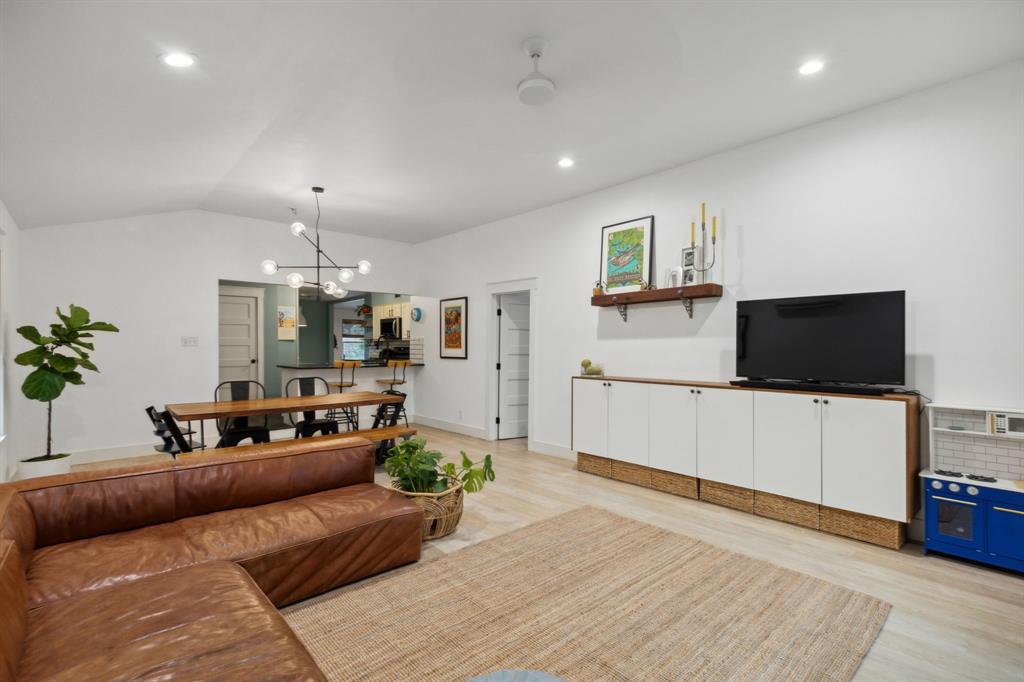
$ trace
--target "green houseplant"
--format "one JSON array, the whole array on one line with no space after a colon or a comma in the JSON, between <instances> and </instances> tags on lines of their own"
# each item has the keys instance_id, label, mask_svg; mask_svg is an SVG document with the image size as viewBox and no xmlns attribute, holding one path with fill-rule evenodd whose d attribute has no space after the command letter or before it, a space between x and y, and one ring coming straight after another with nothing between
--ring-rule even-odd
<instances>
[{"instance_id":1,"label":"green houseplant","mask_svg":"<svg viewBox=\"0 0 1024 682\"><path fill-rule=\"evenodd\" d=\"M22 460L18 471L22 477L61 473L69 468L68 453L53 453L52 438L53 401L60 397L68 384L81 385L85 383L80 369L98 372L98 368L90 359L89 351L94 351L93 332L119 332L118 328L110 323L91 320L89 311L71 303L65 316L59 307L55 310L60 322L50 324L48 335L44 335L33 325L18 327L17 332L35 346L15 357L15 363L35 368L25 379L22 385L22 392L27 398L47 403L46 454Z\"/></svg>"},{"instance_id":2,"label":"green houseplant","mask_svg":"<svg viewBox=\"0 0 1024 682\"><path fill-rule=\"evenodd\" d=\"M463 491L470 493L480 491L487 482L495 479L491 455L487 454L481 462L473 462L464 451L460 452L461 466L453 462L442 462L443 454L439 451L427 449L425 439L415 438L398 444L389 451L389 456L384 463L385 471L391 479L392 486L424 509L423 540L434 539L453 533L461 518L463 507Z\"/></svg>"}]
</instances>

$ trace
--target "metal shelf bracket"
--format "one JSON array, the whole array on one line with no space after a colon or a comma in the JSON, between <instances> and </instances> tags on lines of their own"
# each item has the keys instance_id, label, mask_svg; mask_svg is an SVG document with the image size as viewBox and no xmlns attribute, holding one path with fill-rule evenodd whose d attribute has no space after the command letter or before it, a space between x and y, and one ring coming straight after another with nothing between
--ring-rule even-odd
<instances>
[{"instance_id":1,"label":"metal shelf bracket","mask_svg":"<svg viewBox=\"0 0 1024 682\"><path fill-rule=\"evenodd\" d=\"M628 308L626 304L616 303L616 307L624 323L627 321Z\"/></svg>"}]
</instances>

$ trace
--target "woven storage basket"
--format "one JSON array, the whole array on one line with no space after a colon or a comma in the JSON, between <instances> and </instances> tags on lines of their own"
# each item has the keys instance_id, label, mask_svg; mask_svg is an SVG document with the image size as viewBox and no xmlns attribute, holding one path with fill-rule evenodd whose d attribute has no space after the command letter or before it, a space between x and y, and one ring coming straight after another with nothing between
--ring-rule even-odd
<instances>
[{"instance_id":1,"label":"woven storage basket","mask_svg":"<svg viewBox=\"0 0 1024 682\"><path fill-rule=\"evenodd\" d=\"M447 536L456 530L463 512L463 499L464 493L462 483L457 481L452 481L452 485L445 491L438 493L417 493L396 489L423 509L424 513L422 532L422 540L429 540Z\"/></svg>"}]
</instances>

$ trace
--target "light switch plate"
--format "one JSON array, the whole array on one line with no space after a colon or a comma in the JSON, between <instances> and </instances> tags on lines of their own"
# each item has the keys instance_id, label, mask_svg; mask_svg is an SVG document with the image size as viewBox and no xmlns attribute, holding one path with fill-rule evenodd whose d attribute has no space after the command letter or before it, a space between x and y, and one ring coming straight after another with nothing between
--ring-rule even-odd
<instances>
[{"instance_id":1,"label":"light switch plate","mask_svg":"<svg viewBox=\"0 0 1024 682\"><path fill-rule=\"evenodd\" d=\"M181 336L181 347L198 347L199 341L197 336Z\"/></svg>"}]
</instances>

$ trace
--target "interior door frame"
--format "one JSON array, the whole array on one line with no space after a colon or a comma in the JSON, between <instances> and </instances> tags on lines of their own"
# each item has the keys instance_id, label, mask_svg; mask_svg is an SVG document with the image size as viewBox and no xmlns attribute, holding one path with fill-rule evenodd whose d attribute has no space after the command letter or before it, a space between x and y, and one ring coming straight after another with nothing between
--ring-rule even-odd
<instances>
[{"instance_id":1,"label":"interior door frame","mask_svg":"<svg viewBox=\"0 0 1024 682\"><path fill-rule=\"evenodd\" d=\"M218 332L217 336L218 346L218 377L214 385L220 384L220 332L219 301L220 295L252 297L257 299L256 318L258 381L265 387L265 335L261 326L265 323L264 316L264 304L265 290L257 287L245 287L229 285L219 285L218 294Z\"/></svg>"},{"instance_id":2,"label":"interior door frame","mask_svg":"<svg viewBox=\"0 0 1024 682\"><path fill-rule=\"evenodd\" d=\"M528 390L527 439L529 448L535 422L536 398L536 384L534 380L536 363L535 341L538 331L538 309L540 281L537 277L518 279L487 283L488 304L487 365L485 388L486 422L487 440L497 440L498 430L496 420L499 413L498 394L499 386L496 366L499 360L498 347L500 331L497 313L500 295L526 292L529 296L530 306L529 352L528 369L530 378Z\"/></svg>"}]
</instances>

